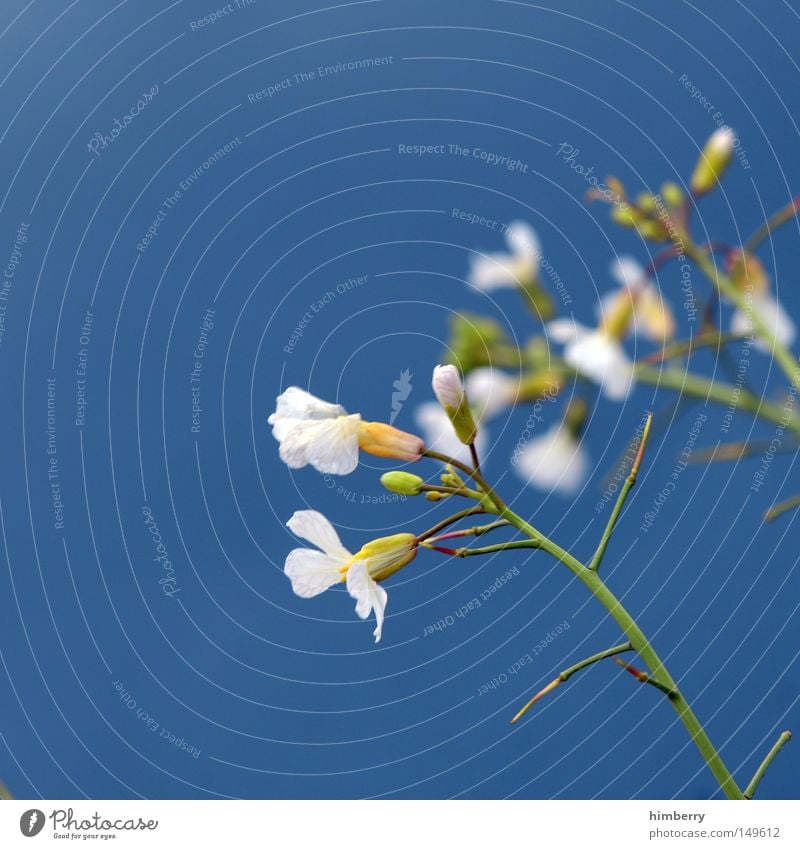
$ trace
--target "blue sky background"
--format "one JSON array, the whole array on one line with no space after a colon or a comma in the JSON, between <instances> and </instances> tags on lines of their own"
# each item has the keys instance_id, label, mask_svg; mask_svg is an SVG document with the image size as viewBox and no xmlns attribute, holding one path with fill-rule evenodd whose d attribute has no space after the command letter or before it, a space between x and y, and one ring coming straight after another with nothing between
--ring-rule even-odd
<instances>
[{"instance_id":1,"label":"blue sky background","mask_svg":"<svg viewBox=\"0 0 800 849\"><path fill-rule=\"evenodd\" d=\"M28 226L11 282L0 349L3 555L0 559L0 774L17 797L329 797L708 798L716 786L667 703L608 661L576 676L514 729L507 721L532 692L578 659L620 641L616 628L564 568L538 553L451 562L424 554L391 581L384 639L377 647L342 591L305 601L293 596L281 566L294 541L283 525L294 510L313 506L335 521L348 548L399 529L423 530L444 515L442 507L419 501L376 503L383 461L373 459L341 480L283 467L265 420L282 388L295 383L377 421L389 418L393 381L410 369L412 390L395 424L414 430L414 408L432 397L428 375L445 348L449 317L464 311L491 314L521 341L540 330L511 290L481 296L463 283L471 252L502 249L501 233L453 218L455 208L499 221L530 220L573 301L567 314L590 323L616 252L647 258L648 245L610 223L605 206L585 203L586 181L556 154L563 142L599 177L617 174L633 192L688 177L703 141L721 121L736 128L743 146L720 193L703 201L696 232L735 243L800 190L798 12L790 3L714 2L463 2L243 3L202 28L196 22L219 9L208 2L74 2L62 7L8 0L0 18L1 175L0 256L6 269L21 223ZM582 559L590 556L609 512L596 506L645 409L659 413L647 464L606 557L607 580L652 638L742 785L781 730L798 726L798 546L794 514L765 527L762 512L800 487L793 452L776 455L758 492L749 490L762 460L686 468L647 532L642 519L669 479L698 415L706 415L696 445L776 435L741 412L723 433L724 409L696 404L673 412L674 392L642 386L617 406L594 396L586 441L597 469L578 499L567 500L525 488L507 465L529 412L521 408L493 422L486 471L516 508ZM762 252L783 302L797 316L797 225L790 224ZM453 144L517 158L528 167L515 173L472 157L400 155L398 144ZM760 788L764 797L797 797L797 754L792 744L777 760ZM192 432L191 374L204 315L215 310L201 369L199 432ZM746 379L757 392L779 399L783 384L765 358L754 354ZM165 595L143 507L152 512L173 567L172 596ZM672 268L659 279L689 335L679 274ZM298 78L317 67L386 56L380 67ZM510 581L464 618L453 615L510 570ZM80 349L86 349L85 421L76 426ZM313 303L333 291L289 351L290 335ZM561 633L514 675L509 670L560 625ZM145 91L152 98L112 140L115 117L123 123ZM697 354L694 368L712 374L712 357ZM688 80L714 107L707 111L684 85ZM367 281L341 293L335 284L363 276ZM695 274L692 291L702 301L708 285ZM547 423L559 421L561 401L546 409ZM54 507L52 483L63 506L63 528ZM271 97L254 95L288 79ZM450 615L452 626L424 634Z\"/></svg>"}]
</instances>

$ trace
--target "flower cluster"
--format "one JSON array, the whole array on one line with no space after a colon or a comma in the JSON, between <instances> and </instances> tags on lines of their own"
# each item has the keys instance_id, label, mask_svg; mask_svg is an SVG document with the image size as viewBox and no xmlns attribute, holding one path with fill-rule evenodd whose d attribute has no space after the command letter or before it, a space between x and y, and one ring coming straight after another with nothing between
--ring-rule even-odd
<instances>
[{"instance_id":1,"label":"flower cluster","mask_svg":"<svg viewBox=\"0 0 800 849\"><path fill-rule=\"evenodd\" d=\"M531 226L519 220L506 227L507 252L479 254L472 261L467 282L479 291L516 290L531 309L543 331L521 346L513 345L496 321L463 314L454 321L448 347L453 361L463 370L475 417L482 425L480 439L487 440L487 422L507 409L538 401L537 388L545 384L563 387L569 383L596 385L605 400L624 402L638 381L657 382L650 364L652 355L658 363L675 357L670 348L679 329L675 314L662 289L658 271L677 258L695 258L699 264L720 252L728 275L724 286L713 271L711 302L718 298L732 307L726 327L715 327L707 314L701 338L743 340L761 351L771 353L775 345L790 346L796 337L795 325L773 294L768 273L754 253L755 243L741 247L715 243L697 247L689 235L690 215L694 203L717 186L731 160L737 141L730 128L721 128L708 139L690 179L688 195L676 183L665 183L657 195L646 193L630 198L620 180L610 176L605 182L613 188L612 218L622 226L635 229L645 241L665 246L644 265L631 256L616 256L609 266L615 286L599 298L593 325L580 323L572 316L555 316L555 302L542 279L543 255L540 240ZM514 467L527 483L546 491L572 496L585 482L591 465L580 440L582 422L566 414L548 432L530 439L515 455ZM469 455L464 445L457 443L441 406L426 404L417 410L417 422L430 441L443 446L463 460ZM646 353L635 361L631 353L645 346ZM589 198L609 201L606 195L591 191Z\"/></svg>"}]
</instances>

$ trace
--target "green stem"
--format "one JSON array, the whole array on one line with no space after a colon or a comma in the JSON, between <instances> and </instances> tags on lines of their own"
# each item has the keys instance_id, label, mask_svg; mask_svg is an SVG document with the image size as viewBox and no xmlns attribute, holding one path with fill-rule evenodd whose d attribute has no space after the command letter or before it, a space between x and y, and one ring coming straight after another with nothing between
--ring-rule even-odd
<instances>
[{"instance_id":1,"label":"green stem","mask_svg":"<svg viewBox=\"0 0 800 849\"><path fill-rule=\"evenodd\" d=\"M703 332L691 339L681 340L673 343L639 361L643 365L654 365L686 354L690 354L699 349L709 347L721 348L726 344L743 341L747 339L746 335L731 333L711 332Z\"/></svg>"},{"instance_id":2,"label":"green stem","mask_svg":"<svg viewBox=\"0 0 800 849\"><path fill-rule=\"evenodd\" d=\"M434 536L428 532L420 538L425 538L432 537L431 541L435 541L472 536L478 537L498 528L502 527L506 527L510 524L506 520L502 519L485 525L470 527L448 532L444 534L437 534ZM482 509L474 512L483 512Z\"/></svg>"},{"instance_id":3,"label":"green stem","mask_svg":"<svg viewBox=\"0 0 800 849\"><path fill-rule=\"evenodd\" d=\"M761 780L774 759L786 743L788 743L792 736L791 732L785 731L780 734L778 739L771 749L747 786L743 794L745 799L752 799Z\"/></svg>"},{"instance_id":4,"label":"green stem","mask_svg":"<svg viewBox=\"0 0 800 849\"><path fill-rule=\"evenodd\" d=\"M744 246L744 250L749 253L753 253L763 240L772 233L775 229L796 216L800 207L800 197L794 199L788 204L770 217L747 241Z\"/></svg>"},{"instance_id":5,"label":"green stem","mask_svg":"<svg viewBox=\"0 0 800 849\"><path fill-rule=\"evenodd\" d=\"M574 674L584 668L599 661L613 656L618 654L632 650L633 646L629 641L597 653L585 659L562 671L558 676L561 681L565 681Z\"/></svg>"},{"instance_id":6,"label":"green stem","mask_svg":"<svg viewBox=\"0 0 800 849\"><path fill-rule=\"evenodd\" d=\"M446 549L442 547L432 546L430 542L423 545L426 547L431 547L449 554L452 556L465 557L473 555L481 555L516 549L534 549L540 547L536 541L528 539L524 540L511 541L488 546L471 548L462 547L455 549Z\"/></svg>"},{"instance_id":7,"label":"green stem","mask_svg":"<svg viewBox=\"0 0 800 849\"><path fill-rule=\"evenodd\" d=\"M652 413L648 413L646 422L640 440L636 456L629 473L624 482L621 490L595 553L587 568L593 571L598 571L600 565L624 504L630 492L636 481L643 457L653 418Z\"/></svg>"},{"instance_id":8,"label":"green stem","mask_svg":"<svg viewBox=\"0 0 800 849\"><path fill-rule=\"evenodd\" d=\"M669 701L728 799L743 799L742 793L698 719L694 713L661 659L636 622L595 571L589 569L554 542L543 535L509 508L505 507L500 514L568 568L605 608L620 628L649 669L664 685L675 693Z\"/></svg>"},{"instance_id":9,"label":"green stem","mask_svg":"<svg viewBox=\"0 0 800 849\"><path fill-rule=\"evenodd\" d=\"M458 512L439 522L418 536L417 540L422 541L436 534L443 529L456 522L471 515L478 515L484 512L481 504Z\"/></svg>"},{"instance_id":10,"label":"green stem","mask_svg":"<svg viewBox=\"0 0 800 849\"><path fill-rule=\"evenodd\" d=\"M437 460L446 465L450 465L462 471L475 481L476 484L485 492L488 497L499 510L505 506L502 500L487 482L479 471L453 458L430 449L426 449L421 453L426 457Z\"/></svg>"},{"instance_id":11,"label":"green stem","mask_svg":"<svg viewBox=\"0 0 800 849\"><path fill-rule=\"evenodd\" d=\"M800 420L789 408L761 399L742 387L710 380L686 371L674 368L658 369L646 366L636 368L636 379L643 383L676 390L681 394L715 402L725 406L744 410L759 418L766 420L800 434Z\"/></svg>"},{"instance_id":12,"label":"green stem","mask_svg":"<svg viewBox=\"0 0 800 849\"><path fill-rule=\"evenodd\" d=\"M800 507L800 496L794 496L772 506L766 513L764 518L767 522L772 521L790 510Z\"/></svg>"}]
</instances>

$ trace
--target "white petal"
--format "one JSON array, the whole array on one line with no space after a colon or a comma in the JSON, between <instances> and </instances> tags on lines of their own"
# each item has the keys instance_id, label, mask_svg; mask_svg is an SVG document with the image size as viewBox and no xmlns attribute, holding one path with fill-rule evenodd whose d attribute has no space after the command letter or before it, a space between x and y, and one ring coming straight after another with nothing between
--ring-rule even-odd
<instances>
[{"instance_id":1,"label":"white petal","mask_svg":"<svg viewBox=\"0 0 800 849\"><path fill-rule=\"evenodd\" d=\"M456 411L460 406L463 398L464 389L460 373L456 366L451 364L440 365L434 367L432 378L432 387L439 403L445 408L449 407Z\"/></svg>"},{"instance_id":2,"label":"white petal","mask_svg":"<svg viewBox=\"0 0 800 849\"><path fill-rule=\"evenodd\" d=\"M326 555L339 561L340 566L353 556L342 544L334 527L324 515L314 510L301 510L294 513L287 523L287 527L297 536L308 541L323 551Z\"/></svg>"},{"instance_id":3,"label":"white petal","mask_svg":"<svg viewBox=\"0 0 800 849\"><path fill-rule=\"evenodd\" d=\"M306 598L311 598L321 593L341 580L342 576L340 569L344 565L339 558L330 557L319 551L303 548L298 548L291 551L288 555L285 562L284 571L291 581L293 591L299 596Z\"/></svg>"},{"instance_id":4,"label":"white petal","mask_svg":"<svg viewBox=\"0 0 800 849\"><path fill-rule=\"evenodd\" d=\"M589 475L590 463L588 455L579 442L561 425L557 425L546 433L529 441L516 459L516 467L521 476L531 484L544 491L556 491L564 495L573 495L580 490Z\"/></svg>"},{"instance_id":5,"label":"white petal","mask_svg":"<svg viewBox=\"0 0 800 849\"><path fill-rule=\"evenodd\" d=\"M518 286L519 282L515 272L515 266L514 257L504 253L492 253L492 254L473 256L471 260L471 265L467 280L476 288L488 291L498 288Z\"/></svg>"},{"instance_id":6,"label":"white petal","mask_svg":"<svg viewBox=\"0 0 800 849\"><path fill-rule=\"evenodd\" d=\"M387 592L369 576L366 565L362 562L356 561L349 568L347 574L347 588L350 596L356 599L356 615L365 620L374 610L376 618L376 627L373 633L377 642L381 639L385 608L387 603Z\"/></svg>"},{"instance_id":7,"label":"white petal","mask_svg":"<svg viewBox=\"0 0 800 849\"><path fill-rule=\"evenodd\" d=\"M765 293L751 298L751 309L759 314L769 327L779 342L788 347L793 344L796 336L796 329L795 324L779 302L770 293ZM748 335L753 332L751 316L737 309L732 318L731 329L733 333ZM754 346L762 351L769 351L769 346L759 339L754 342Z\"/></svg>"},{"instance_id":8,"label":"white petal","mask_svg":"<svg viewBox=\"0 0 800 849\"><path fill-rule=\"evenodd\" d=\"M415 418L418 425L423 431L425 436L425 445L433 450L466 463L472 463L469 448L458 439L447 413L435 402L428 402L419 406L415 412ZM488 435L484 426L481 426L475 443L477 452L482 457L485 450Z\"/></svg>"},{"instance_id":9,"label":"white petal","mask_svg":"<svg viewBox=\"0 0 800 849\"><path fill-rule=\"evenodd\" d=\"M707 141L704 150L705 156L713 155L718 157L722 157L731 155L734 149L736 141L736 136L733 130L729 127L725 126L717 129Z\"/></svg>"},{"instance_id":10,"label":"white petal","mask_svg":"<svg viewBox=\"0 0 800 849\"><path fill-rule=\"evenodd\" d=\"M598 331L586 335L566 348L564 354L566 362L592 381L601 385L602 392L611 400L623 400L627 395L633 379L633 365L619 342Z\"/></svg>"},{"instance_id":11,"label":"white petal","mask_svg":"<svg viewBox=\"0 0 800 849\"><path fill-rule=\"evenodd\" d=\"M649 279L640 263L634 258L630 256L620 256L613 260L610 266L610 272L618 284L633 291L637 291L647 285Z\"/></svg>"},{"instance_id":12,"label":"white petal","mask_svg":"<svg viewBox=\"0 0 800 849\"><path fill-rule=\"evenodd\" d=\"M481 367L470 372L466 380L466 389L469 402L480 420L486 420L497 414L515 402L519 388L519 379L491 367Z\"/></svg>"},{"instance_id":13,"label":"white petal","mask_svg":"<svg viewBox=\"0 0 800 849\"><path fill-rule=\"evenodd\" d=\"M538 236L533 228L526 222L518 220L510 223L506 232L506 237L507 243L512 252L523 256L531 260L538 262L541 256L541 245Z\"/></svg>"},{"instance_id":14,"label":"white petal","mask_svg":"<svg viewBox=\"0 0 800 849\"><path fill-rule=\"evenodd\" d=\"M308 449L308 462L320 472L340 475L349 474L358 466L358 437L361 419L360 415L356 414L320 423L314 438Z\"/></svg>"},{"instance_id":15,"label":"white petal","mask_svg":"<svg viewBox=\"0 0 800 849\"><path fill-rule=\"evenodd\" d=\"M560 319L556 319L547 323L546 328L548 334L555 342L563 344L574 342L590 332L587 328L571 319L565 318Z\"/></svg>"},{"instance_id":16,"label":"white petal","mask_svg":"<svg viewBox=\"0 0 800 849\"><path fill-rule=\"evenodd\" d=\"M301 468L309 464L320 472L340 475L352 473L358 465L358 434L360 423L360 415L355 414L334 419L312 420L282 419L274 425L273 434L280 442L280 457L291 468Z\"/></svg>"},{"instance_id":17,"label":"white petal","mask_svg":"<svg viewBox=\"0 0 800 849\"><path fill-rule=\"evenodd\" d=\"M269 424L274 424L283 418L296 419L324 419L347 415L346 409L339 405L326 402L298 387L292 386L283 392L276 400L276 411L268 419Z\"/></svg>"}]
</instances>

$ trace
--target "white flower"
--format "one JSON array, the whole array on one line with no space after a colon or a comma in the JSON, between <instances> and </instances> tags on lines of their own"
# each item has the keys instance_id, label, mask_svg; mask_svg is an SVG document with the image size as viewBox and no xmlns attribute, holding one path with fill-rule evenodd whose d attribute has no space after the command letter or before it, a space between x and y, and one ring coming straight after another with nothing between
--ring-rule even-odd
<instances>
[{"instance_id":1,"label":"white flower","mask_svg":"<svg viewBox=\"0 0 800 849\"><path fill-rule=\"evenodd\" d=\"M498 288L514 287L526 282L530 282L536 278L541 255L540 243L534 229L524 222L515 220L508 227L505 234L510 253L498 252L474 256L471 260L471 267L468 277L469 282L477 288L488 291Z\"/></svg>"},{"instance_id":2,"label":"white flower","mask_svg":"<svg viewBox=\"0 0 800 849\"><path fill-rule=\"evenodd\" d=\"M464 389L460 374L455 365L448 364L435 366L432 378L432 386L437 399L444 409L458 410L464 399Z\"/></svg>"},{"instance_id":3,"label":"white flower","mask_svg":"<svg viewBox=\"0 0 800 849\"><path fill-rule=\"evenodd\" d=\"M562 422L543 434L530 440L515 458L515 467L523 479L538 488L547 491L555 491L566 496L573 495L579 491L588 477L591 463L588 454L573 433Z\"/></svg>"},{"instance_id":4,"label":"white flower","mask_svg":"<svg viewBox=\"0 0 800 849\"><path fill-rule=\"evenodd\" d=\"M623 400L629 392L633 379L633 364L625 352L619 340L601 329L588 328L569 319L557 319L548 323L547 329L554 340L565 345L564 354L565 361L585 377L601 386L603 393L611 400Z\"/></svg>"},{"instance_id":5,"label":"white flower","mask_svg":"<svg viewBox=\"0 0 800 849\"><path fill-rule=\"evenodd\" d=\"M273 427L273 434L280 444L280 458L291 468L301 468L310 464L320 472L340 475L349 474L357 468L359 448L375 455L408 461L419 460L425 444L418 437L381 422L364 422L359 414L348 415L342 406L326 402L297 387L290 387L277 399L276 410L267 420Z\"/></svg>"},{"instance_id":6,"label":"white flower","mask_svg":"<svg viewBox=\"0 0 800 849\"><path fill-rule=\"evenodd\" d=\"M755 333L751 313L756 312L767 325L779 343L788 346L792 345L796 337L796 329L795 324L779 302L772 295L768 290L762 291L753 291L750 297L750 305L747 311L736 310L731 321L731 332L749 336ZM769 352L770 346L757 337L753 343L755 347L764 352Z\"/></svg>"},{"instance_id":7,"label":"white flower","mask_svg":"<svg viewBox=\"0 0 800 849\"><path fill-rule=\"evenodd\" d=\"M520 387L519 379L493 367L481 367L470 372L466 380L466 391L471 405L480 421L488 420L516 402Z\"/></svg>"},{"instance_id":8,"label":"white flower","mask_svg":"<svg viewBox=\"0 0 800 849\"><path fill-rule=\"evenodd\" d=\"M371 541L362 547L358 553L353 554L343 547L333 526L321 513L313 510L303 510L294 513L287 525L296 535L311 542L319 549L299 548L292 550L286 558L284 572L290 579L294 593L304 598L314 597L337 583L345 581L349 595L356 600L356 614L364 620L374 611L376 619L374 634L377 643L381 638L388 593L376 582L386 578L413 559L416 553L417 541L413 534L403 533Z\"/></svg>"},{"instance_id":9,"label":"white flower","mask_svg":"<svg viewBox=\"0 0 800 849\"><path fill-rule=\"evenodd\" d=\"M647 338L656 343L662 344L675 335L675 320L669 304L663 300L657 286L637 260L629 256L620 256L611 262L610 272L618 284L629 293L633 301L633 316L634 324L641 325ZM601 299L601 318L613 311L618 293L610 292Z\"/></svg>"},{"instance_id":10,"label":"white flower","mask_svg":"<svg viewBox=\"0 0 800 849\"><path fill-rule=\"evenodd\" d=\"M358 453L361 418L359 414L348 415L346 410L339 405L326 402L297 387L290 387L277 399L276 410L268 419L268 423L273 426L273 434L280 444L280 458L291 468L301 468L310 464L320 472L343 475L351 473L358 466Z\"/></svg>"},{"instance_id":11,"label":"white flower","mask_svg":"<svg viewBox=\"0 0 800 849\"><path fill-rule=\"evenodd\" d=\"M468 464L471 464L471 455L468 446L461 442L455 431L450 417L437 402L431 401L420 405L415 412L415 419L425 436L425 444L432 450ZM482 457L486 446L487 435L483 426L478 433L475 442L475 446L478 453Z\"/></svg>"}]
</instances>

